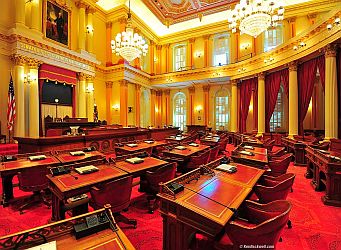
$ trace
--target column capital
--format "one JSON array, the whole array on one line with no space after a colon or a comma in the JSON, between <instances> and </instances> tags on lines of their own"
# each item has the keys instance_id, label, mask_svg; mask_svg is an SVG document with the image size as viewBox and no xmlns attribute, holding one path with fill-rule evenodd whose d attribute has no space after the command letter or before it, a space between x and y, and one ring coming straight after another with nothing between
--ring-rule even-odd
<instances>
[{"instance_id":1,"label":"column capital","mask_svg":"<svg viewBox=\"0 0 341 250\"><path fill-rule=\"evenodd\" d=\"M204 85L203 88L204 93L205 92L209 92L210 89L210 85Z\"/></svg>"},{"instance_id":2,"label":"column capital","mask_svg":"<svg viewBox=\"0 0 341 250\"><path fill-rule=\"evenodd\" d=\"M234 79L230 81L232 86L238 86L239 79L238 81L238 79Z\"/></svg>"},{"instance_id":3,"label":"column capital","mask_svg":"<svg viewBox=\"0 0 341 250\"><path fill-rule=\"evenodd\" d=\"M77 73L78 79L78 80L83 81L85 81L87 77L87 75L81 72L79 72Z\"/></svg>"},{"instance_id":4,"label":"column capital","mask_svg":"<svg viewBox=\"0 0 341 250\"><path fill-rule=\"evenodd\" d=\"M141 30L139 28L135 27L134 29L134 33L141 33Z\"/></svg>"},{"instance_id":5,"label":"column capital","mask_svg":"<svg viewBox=\"0 0 341 250\"><path fill-rule=\"evenodd\" d=\"M106 22L106 28L109 29L107 28L112 28L112 22L110 21L108 22Z\"/></svg>"},{"instance_id":6,"label":"column capital","mask_svg":"<svg viewBox=\"0 0 341 250\"><path fill-rule=\"evenodd\" d=\"M136 91L141 91L141 85L137 84L135 84L135 87Z\"/></svg>"},{"instance_id":7,"label":"column capital","mask_svg":"<svg viewBox=\"0 0 341 250\"><path fill-rule=\"evenodd\" d=\"M119 80L119 83L121 87L127 87L128 85L128 81L123 79L124 80Z\"/></svg>"},{"instance_id":8,"label":"column capital","mask_svg":"<svg viewBox=\"0 0 341 250\"><path fill-rule=\"evenodd\" d=\"M337 51L337 45L335 44L328 44L328 45L324 47L325 55L326 58L331 57L336 57Z\"/></svg>"},{"instance_id":9,"label":"column capital","mask_svg":"<svg viewBox=\"0 0 341 250\"><path fill-rule=\"evenodd\" d=\"M292 23L296 21L296 17L289 17L291 18L287 18L288 23Z\"/></svg>"},{"instance_id":10,"label":"column capital","mask_svg":"<svg viewBox=\"0 0 341 250\"><path fill-rule=\"evenodd\" d=\"M122 24L127 24L127 19L124 17L122 17L118 19L119 23Z\"/></svg>"},{"instance_id":11,"label":"column capital","mask_svg":"<svg viewBox=\"0 0 341 250\"><path fill-rule=\"evenodd\" d=\"M95 76L90 75L86 75L86 80L91 82L92 81L94 80Z\"/></svg>"},{"instance_id":12,"label":"column capital","mask_svg":"<svg viewBox=\"0 0 341 250\"><path fill-rule=\"evenodd\" d=\"M195 88L196 87L192 86L188 88L190 94L194 94L195 92Z\"/></svg>"},{"instance_id":13,"label":"column capital","mask_svg":"<svg viewBox=\"0 0 341 250\"><path fill-rule=\"evenodd\" d=\"M89 14L94 14L96 11L96 9L90 6L87 6L86 13Z\"/></svg>"},{"instance_id":14,"label":"column capital","mask_svg":"<svg viewBox=\"0 0 341 250\"><path fill-rule=\"evenodd\" d=\"M189 41L189 43L194 43L196 39L197 38L190 38Z\"/></svg>"},{"instance_id":15,"label":"column capital","mask_svg":"<svg viewBox=\"0 0 341 250\"><path fill-rule=\"evenodd\" d=\"M165 90L163 91L165 95L169 96L170 94L170 90Z\"/></svg>"},{"instance_id":16,"label":"column capital","mask_svg":"<svg viewBox=\"0 0 341 250\"><path fill-rule=\"evenodd\" d=\"M150 40L150 46L154 46L155 44L156 43L152 40Z\"/></svg>"},{"instance_id":17,"label":"column capital","mask_svg":"<svg viewBox=\"0 0 341 250\"><path fill-rule=\"evenodd\" d=\"M157 90L156 92L156 96L162 96L162 90Z\"/></svg>"},{"instance_id":18,"label":"column capital","mask_svg":"<svg viewBox=\"0 0 341 250\"><path fill-rule=\"evenodd\" d=\"M24 56L13 54L11 57L11 59L14 63L15 65L20 66L24 66L26 63L28 59L26 56Z\"/></svg>"},{"instance_id":19,"label":"column capital","mask_svg":"<svg viewBox=\"0 0 341 250\"><path fill-rule=\"evenodd\" d=\"M106 88L112 88L113 84L113 82L111 81L106 81Z\"/></svg>"},{"instance_id":20,"label":"column capital","mask_svg":"<svg viewBox=\"0 0 341 250\"><path fill-rule=\"evenodd\" d=\"M75 3L76 7L80 9L83 8L84 8L84 9L88 7L88 6L84 1L80 0Z\"/></svg>"},{"instance_id":21,"label":"column capital","mask_svg":"<svg viewBox=\"0 0 341 250\"><path fill-rule=\"evenodd\" d=\"M43 62L36 59L31 59L31 58L27 60L27 64L30 70L31 69L38 69L39 67Z\"/></svg>"},{"instance_id":22,"label":"column capital","mask_svg":"<svg viewBox=\"0 0 341 250\"><path fill-rule=\"evenodd\" d=\"M259 73L257 76L258 78L258 82L260 80L264 80L265 78L265 73L263 72Z\"/></svg>"},{"instance_id":23,"label":"column capital","mask_svg":"<svg viewBox=\"0 0 341 250\"><path fill-rule=\"evenodd\" d=\"M297 61L293 61L288 64L289 70L290 71L297 71L297 65L298 67Z\"/></svg>"},{"instance_id":24,"label":"column capital","mask_svg":"<svg viewBox=\"0 0 341 250\"><path fill-rule=\"evenodd\" d=\"M208 35L204 35L202 36L204 40L209 40L211 35L209 33Z\"/></svg>"},{"instance_id":25,"label":"column capital","mask_svg":"<svg viewBox=\"0 0 341 250\"><path fill-rule=\"evenodd\" d=\"M156 45L156 50L161 50L162 49L162 45Z\"/></svg>"},{"instance_id":26,"label":"column capital","mask_svg":"<svg viewBox=\"0 0 341 250\"><path fill-rule=\"evenodd\" d=\"M170 44L169 43L164 45L163 46L167 49L171 48L170 47Z\"/></svg>"}]
</instances>

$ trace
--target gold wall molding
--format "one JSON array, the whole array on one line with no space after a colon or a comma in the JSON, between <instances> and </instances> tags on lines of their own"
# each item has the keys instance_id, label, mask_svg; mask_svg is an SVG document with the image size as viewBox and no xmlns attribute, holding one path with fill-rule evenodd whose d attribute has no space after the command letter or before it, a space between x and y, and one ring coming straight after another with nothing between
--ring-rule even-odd
<instances>
[{"instance_id":1,"label":"gold wall molding","mask_svg":"<svg viewBox=\"0 0 341 250\"><path fill-rule=\"evenodd\" d=\"M106 88L112 88L113 84L113 81L108 81L104 82L106 83Z\"/></svg>"},{"instance_id":2,"label":"gold wall molding","mask_svg":"<svg viewBox=\"0 0 341 250\"><path fill-rule=\"evenodd\" d=\"M328 57L336 57L337 51L337 49L338 45L336 44L329 44L324 48L325 54L326 59Z\"/></svg>"}]
</instances>

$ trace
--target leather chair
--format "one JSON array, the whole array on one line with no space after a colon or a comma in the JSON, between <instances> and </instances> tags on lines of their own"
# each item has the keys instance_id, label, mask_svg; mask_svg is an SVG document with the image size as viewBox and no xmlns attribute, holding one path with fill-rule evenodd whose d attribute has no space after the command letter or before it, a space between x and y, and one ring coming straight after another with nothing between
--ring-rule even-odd
<instances>
[{"instance_id":1,"label":"leather chair","mask_svg":"<svg viewBox=\"0 0 341 250\"><path fill-rule=\"evenodd\" d=\"M224 153L225 151L228 140L226 139L221 139L218 143L219 148L219 152Z\"/></svg>"},{"instance_id":2,"label":"leather chair","mask_svg":"<svg viewBox=\"0 0 341 250\"><path fill-rule=\"evenodd\" d=\"M45 175L49 174L47 166L39 166L26 169L22 169L18 173L19 189L25 192L33 192L33 195L26 199L24 199L22 204L20 204L18 209L21 215L23 214L23 210L28 207L38 202L42 202L50 208L51 202L47 199L42 191L48 190L48 179Z\"/></svg>"},{"instance_id":3,"label":"leather chair","mask_svg":"<svg viewBox=\"0 0 341 250\"><path fill-rule=\"evenodd\" d=\"M275 176L279 176L285 174L286 174L288 168L292 159L293 154L286 154L282 156L277 158L275 157L271 158L271 159L268 164L268 167L272 170L266 173L268 175Z\"/></svg>"},{"instance_id":4,"label":"leather chair","mask_svg":"<svg viewBox=\"0 0 341 250\"><path fill-rule=\"evenodd\" d=\"M214 146L216 147L211 148L210 152L209 161L207 162L210 162L216 159L218 155L219 151L219 146Z\"/></svg>"},{"instance_id":5,"label":"leather chair","mask_svg":"<svg viewBox=\"0 0 341 250\"><path fill-rule=\"evenodd\" d=\"M104 207L104 205L109 204L111 205L111 210L117 222L122 222L126 224L132 224L136 229L137 225L137 221L134 219L129 219L121 214L121 211L128 209L130 203L130 199L132 190L132 186L133 176L127 176L122 178L106 183L97 187L92 187L90 191L91 197L90 204L95 210L100 209Z\"/></svg>"},{"instance_id":6,"label":"leather chair","mask_svg":"<svg viewBox=\"0 0 341 250\"><path fill-rule=\"evenodd\" d=\"M201 165L204 165L208 163L210 155L210 151L212 150L208 150L196 156L192 156L186 167L187 171L190 170L197 168Z\"/></svg>"},{"instance_id":7,"label":"leather chair","mask_svg":"<svg viewBox=\"0 0 341 250\"><path fill-rule=\"evenodd\" d=\"M254 190L261 203L266 203L271 202L277 200L285 200L292 187L295 178L295 174L291 173L287 173L277 177L265 176L261 179L261 184L257 184L254 188Z\"/></svg>"},{"instance_id":8,"label":"leather chair","mask_svg":"<svg viewBox=\"0 0 341 250\"><path fill-rule=\"evenodd\" d=\"M175 162L171 163L161 167L154 171L147 171L145 176L144 185L146 193L149 194L147 197L149 209L149 213L153 213L155 209L156 209L158 205L159 199L156 195L159 193L160 189L159 183L164 183L171 180L175 178L176 168L177 164ZM151 204L151 200L155 200L153 204ZM142 186L142 182L141 180L141 184Z\"/></svg>"}]
</instances>

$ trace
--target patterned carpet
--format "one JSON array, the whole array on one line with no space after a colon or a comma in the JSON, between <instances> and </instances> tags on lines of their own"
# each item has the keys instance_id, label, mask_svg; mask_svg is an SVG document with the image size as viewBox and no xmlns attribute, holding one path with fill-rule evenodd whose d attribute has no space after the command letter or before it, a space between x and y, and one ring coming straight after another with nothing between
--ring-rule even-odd
<instances>
[{"instance_id":1,"label":"patterned carpet","mask_svg":"<svg viewBox=\"0 0 341 250\"><path fill-rule=\"evenodd\" d=\"M310 185L310 181L304 178L305 168L291 165L289 168L289 172L297 173L294 185L294 192L289 194L288 199L292 202L293 208L290 214L290 218L293 224L293 229L285 228L282 234L283 241L278 243L277 249L286 249L319 250L328 249L332 250L341 249L341 208L326 206L321 202L321 196L325 193L321 192L315 192ZM136 248L142 250L157 250L162 249L162 220L158 210L151 214L148 213L146 197L137 191L137 187L134 187L132 195L132 204L128 212L124 213L128 218L135 218L138 222L138 226L136 230L129 226L121 225L123 230ZM25 212L22 216L14 207L4 208L0 206L0 236L28 229L34 227L46 224L51 212L45 205L38 205ZM15 197L27 195L16 188L15 193Z\"/></svg>"}]
</instances>

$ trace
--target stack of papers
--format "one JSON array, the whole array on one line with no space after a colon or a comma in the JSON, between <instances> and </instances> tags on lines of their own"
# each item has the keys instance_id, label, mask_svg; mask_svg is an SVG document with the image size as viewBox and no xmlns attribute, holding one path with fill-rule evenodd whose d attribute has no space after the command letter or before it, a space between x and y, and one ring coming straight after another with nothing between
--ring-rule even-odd
<instances>
[{"instance_id":1,"label":"stack of papers","mask_svg":"<svg viewBox=\"0 0 341 250\"><path fill-rule=\"evenodd\" d=\"M136 164L144 162L144 159L137 157L132 158L126 159L127 162L134 164Z\"/></svg>"},{"instance_id":2,"label":"stack of papers","mask_svg":"<svg viewBox=\"0 0 341 250\"><path fill-rule=\"evenodd\" d=\"M126 144L126 146L131 147L137 147L139 145L135 144L131 143L132 144Z\"/></svg>"},{"instance_id":3,"label":"stack of papers","mask_svg":"<svg viewBox=\"0 0 341 250\"><path fill-rule=\"evenodd\" d=\"M249 149L253 150L255 148L252 146L246 145L245 144L244 149Z\"/></svg>"},{"instance_id":4,"label":"stack of papers","mask_svg":"<svg viewBox=\"0 0 341 250\"><path fill-rule=\"evenodd\" d=\"M182 150L186 149L186 147L184 146L176 146L175 149Z\"/></svg>"},{"instance_id":5,"label":"stack of papers","mask_svg":"<svg viewBox=\"0 0 341 250\"><path fill-rule=\"evenodd\" d=\"M85 155L84 151L72 151L74 152L70 152L70 155L74 156L78 156Z\"/></svg>"},{"instance_id":6,"label":"stack of papers","mask_svg":"<svg viewBox=\"0 0 341 250\"><path fill-rule=\"evenodd\" d=\"M93 165L87 165L89 166L78 167L80 168L75 168L75 171L80 174L86 174L98 171L99 169Z\"/></svg>"},{"instance_id":7,"label":"stack of papers","mask_svg":"<svg viewBox=\"0 0 341 250\"><path fill-rule=\"evenodd\" d=\"M150 140L146 140L143 142L150 144L154 143L156 141Z\"/></svg>"},{"instance_id":8,"label":"stack of papers","mask_svg":"<svg viewBox=\"0 0 341 250\"><path fill-rule=\"evenodd\" d=\"M52 241L41 245L30 248L27 250L57 250L57 246L56 241Z\"/></svg>"},{"instance_id":9,"label":"stack of papers","mask_svg":"<svg viewBox=\"0 0 341 250\"><path fill-rule=\"evenodd\" d=\"M242 150L244 151L239 151L240 154L252 156L254 154L251 152L246 151Z\"/></svg>"},{"instance_id":10,"label":"stack of papers","mask_svg":"<svg viewBox=\"0 0 341 250\"><path fill-rule=\"evenodd\" d=\"M36 155L34 156L30 156L28 157L30 161L41 160L46 159L46 156L44 155Z\"/></svg>"},{"instance_id":11,"label":"stack of papers","mask_svg":"<svg viewBox=\"0 0 341 250\"><path fill-rule=\"evenodd\" d=\"M237 167L232 165L226 164L223 164L219 165L217 168L216 166L216 170L225 171L231 173L235 172L237 171Z\"/></svg>"},{"instance_id":12,"label":"stack of papers","mask_svg":"<svg viewBox=\"0 0 341 250\"><path fill-rule=\"evenodd\" d=\"M196 143L189 143L188 145L190 146L197 147L200 145Z\"/></svg>"}]
</instances>

